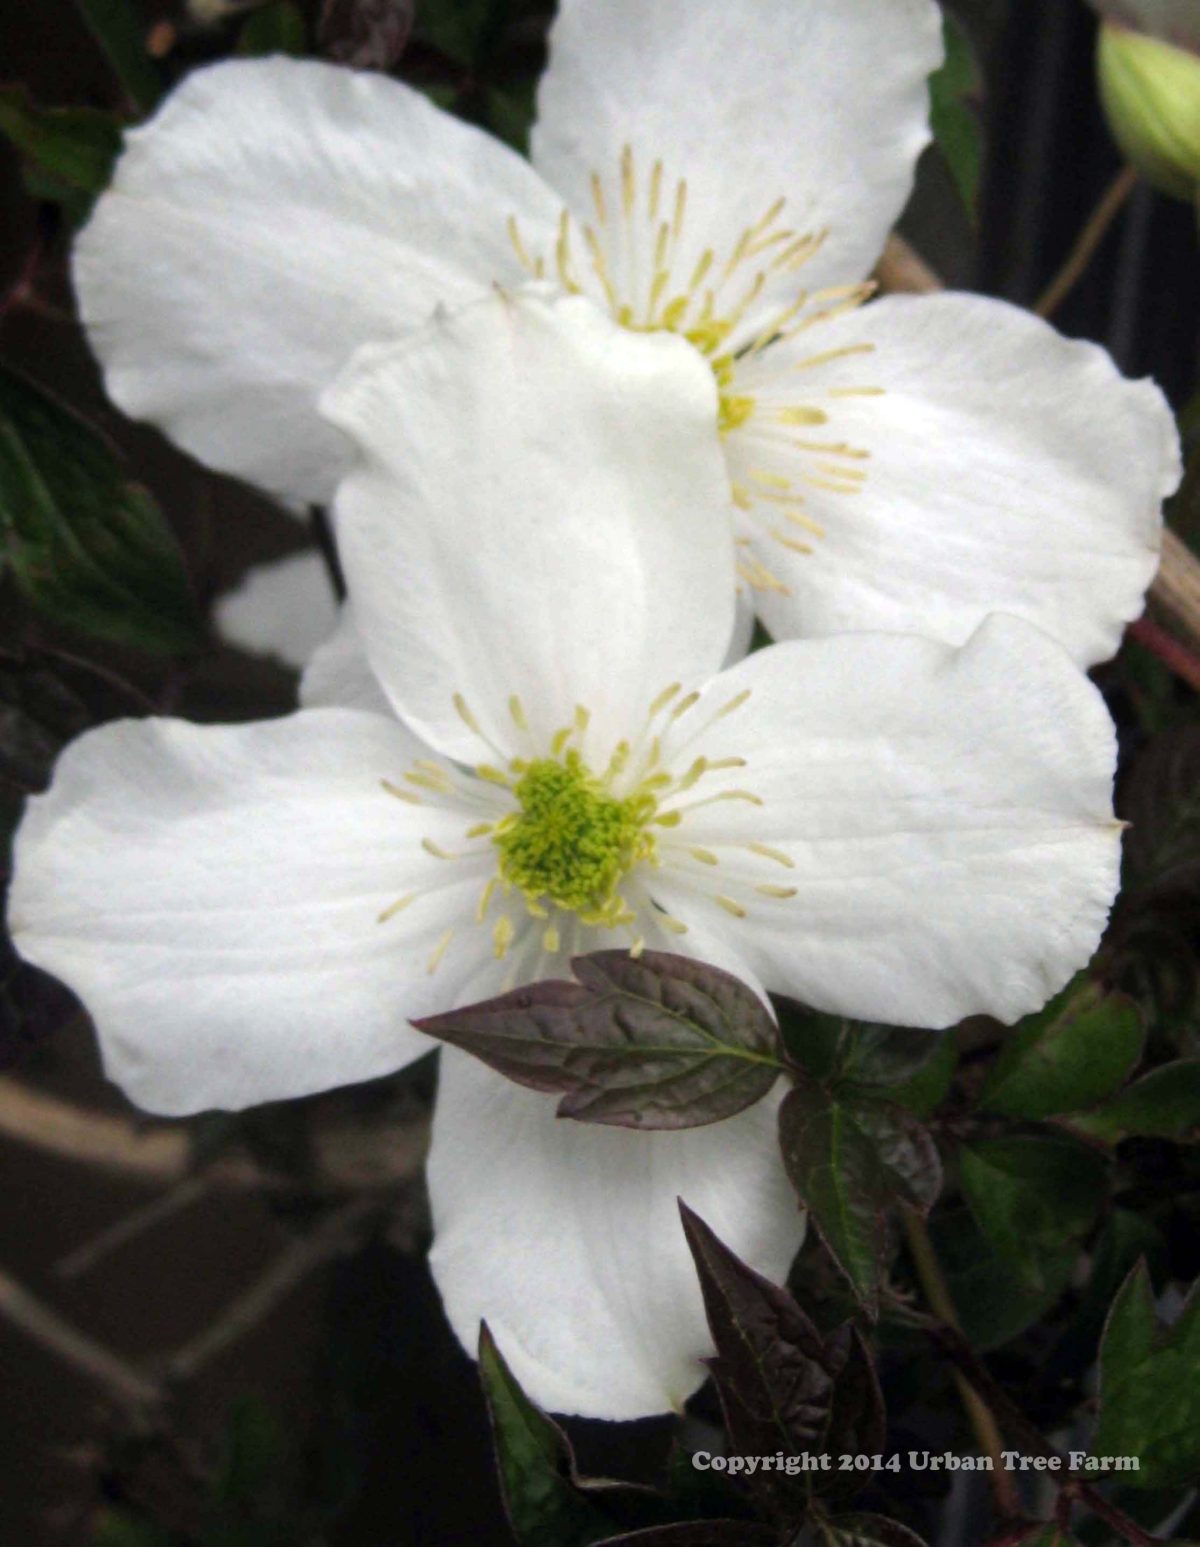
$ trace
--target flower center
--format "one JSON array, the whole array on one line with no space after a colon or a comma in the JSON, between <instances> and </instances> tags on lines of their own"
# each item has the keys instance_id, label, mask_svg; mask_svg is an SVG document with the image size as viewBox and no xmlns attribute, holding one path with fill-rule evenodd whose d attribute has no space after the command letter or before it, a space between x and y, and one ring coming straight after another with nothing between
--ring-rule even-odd
<instances>
[{"instance_id":1,"label":"flower center","mask_svg":"<svg viewBox=\"0 0 1200 1547\"><path fill-rule=\"evenodd\" d=\"M585 294L633 332L671 331L687 340L707 359L718 388L718 429L725 447L738 519L738 577L753 590L788 594L788 587L773 571L772 549L808 556L825 530L808 510L813 494L861 494L870 451L833 431L843 399L879 396L883 389L849 377L847 365L872 354L875 346L865 341L821 347L820 330L861 305L875 291L872 282L805 290L800 273L824 244L827 232L803 233L788 226L782 198L720 248L687 241L688 183L683 177L672 185L658 159L647 172L626 146L615 178L592 173L590 219L563 211L553 249L541 253L527 245L515 217L509 220L509 235L520 263L534 279L554 278L568 294ZM813 349L782 354L776 347L813 332Z\"/></svg>"},{"instance_id":2,"label":"flower center","mask_svg":"<svg viewBox=\"0 0 1200 1547\"><path fill-rule=\"evenodd\" d=\"M519 808L492 838L498 851L500 876L534 904L550 904L578 914L584 923L611 925L626 911L617 893L618 884L636 863L653 857L656 842L645 826L656 810L653 797L644 793L618 800L608 793L572 748L561 761L546 757L524 765L512 792Z\"/></svg>"},{"instance_id":3,"label":"flower center","mask_svg":"<svg viewBox=\"0 0 1200 1547\"><path fill-rule=\"evenodd\" d=\"M427 835L420 842L427 855L456 866L469 867L483 884L474 909L443 932L426 968L435 973L461 927L489 927L496 959L511 957L508 982L536 980L551 957L589 949L589 928L627 932L632 953L641 952L647 932L687 936L688 924L667 911L655 897L655 877L668 871L736 919L796 897L796 888L763 877L763 867L792 869L794 861L775 847L737 834L718 852L694 842L682 831L693 812L730 802L764 805L754 790L730 785L724 776L747 766L744 757L696 755L687 749L740 709L751 695L746 688L724 703L674 682L655 697L631 738L599 746L587 707L577 705L573 719L544 742L533 734L519 697L508 699L511 727L501 740L517 739L529 752L515 757L485 730L460 694L453 701L463 724L497 760L460 768L432 758L420 758L398 781L381 780L384 791L405 803L475 817L452 850ZM419 890L399 896L377 916L385 924L419 901Z\"/></svg>"}]
</instances>

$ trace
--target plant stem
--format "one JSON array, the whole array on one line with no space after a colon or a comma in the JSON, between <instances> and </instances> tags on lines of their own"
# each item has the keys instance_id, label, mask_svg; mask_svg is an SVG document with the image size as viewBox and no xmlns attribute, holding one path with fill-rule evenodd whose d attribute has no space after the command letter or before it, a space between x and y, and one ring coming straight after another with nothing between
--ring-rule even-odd
<instances>
[{"instance_id":1,"label":"plant stem","mask_svg":"<svg viewBox=\"0 0 1200 1547\"><path fill-rule=\"evenodd\" d=\"M1125 166L1117 175L1106 190L1084 227L1064 264L1037 302L1034 308L1036 314L1044 318L1051 318L1065 300L1086 271L1113 222L1124 206L1137 184L1139 174L1130 166Z\"/></svg>"},{"instance_id":2,"label":"plant stem","mask_svg":"<svg viewBox=\"0 0 1200 1547\"><path fill-rule=\"evenodd\" d=\"M61 1358L68 1366L103 1386L112 1399L122 1405L138 1409L150 1409L162 1401L163 1393L158 1383L58 1315L14 1278L0 1269L0 1314L34 1340Z\"/></svg>"},{"instance_id":3,"label":"plant stem","mask_svg":"<svg viewBox=\"0 0 1200 1547\"><path fill-rule=\"evenodd\" d=\"M983 1399L959 1369L954 1367L953 1376L965 1411L982 1452L991 1459L992 1469L989 1475L996 1509L1003 1520L1020 1515L1020 1505L1012 1479L1004 1467L1002 1456L1003 1440L994 1415ZM961 1331L955 1307L923 1217L917 1210L904 1206L901 1210L901 1217L913 1263L928 1303L937 1317L957 1332Z\"/></svg>"},{"instance_id":4,"label":"plant stem","mask_svg":"<svg viewBox=\"0 0 1200 1547\"><path fill-rule=\"evenodd\" d=\"M1172 672L1196 691L1200 691L1200 659L1159 624L1149 617L1144 617L1129 625L1128 634L1166 665Z\"/></svg>"}]
</instances>

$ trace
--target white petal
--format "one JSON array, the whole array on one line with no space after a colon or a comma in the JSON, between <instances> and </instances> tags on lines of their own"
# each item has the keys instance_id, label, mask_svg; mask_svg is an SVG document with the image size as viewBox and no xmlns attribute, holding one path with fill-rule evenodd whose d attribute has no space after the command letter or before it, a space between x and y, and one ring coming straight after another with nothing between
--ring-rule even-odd
<instances>
[{"instance_id":1,"label":"white petal","mask_svg":"<svg viewBox=\"0 0 1200 1547\"><path fill-rule=\"evenodd\" d=\"M329 637L337 623L338 607L325 562L317 552L307 550L248 569L235 588L219 597L214 607L214 621L220 638L250 653L270 656L295 670L304 667L319 645Z\"/></svg>"},{"instance_id":2,"label":"white petal","mask_svg":"<svg viewBox=\"0 0 1200 1547\"><path fill-rule=\"evenodd\" d=\"M461 928L433 974L427 968L446 930L470 919L483 876L468 863L435 859L420 847L423 836L451 845L474 815L404 804L381 789L381 778L401 779L418 746L393 719L326 709L244 727L199 727L173 720L119 721L85 735L62 755L49 792L31 801L17 835L8 924L21 955L66 981L95 1018L108 1074L142 1107L170 1115L291 1097L384 1074L420 1055L430 1044L407 1025L408 1018L449 1007L472 986L497 987L487 975L490 941L482 928ZM379 914L408 892L421 893L406 910L382 923Z\"/></svg>"},{"instance_id":3,"label":"white petal","mask_svg":"<svg viewBox=\"0 0 1200 1547\"><path fill-rule=\"evenodd\" d=\"M338 707L361 709L388 716L393 714L389 701L368 663L351 602L346 602L342 607L334 629L312 655L302 676L299 689L300 704L306 708Z\"/></svg>"},{"instance_id":4,"label":"white petal","mask_svg":"<svg viewBox=\"0 0 1200 1547\"><path fill-rule=\"evenodd\" d=\"M671 335L641 336L623 329L583 298L553 300L529 292L499 295L436 322L403 345L363 350L322 406L364 448L364 463L340 488L337 501L340 552L370 662L403 717L439 750L474 764L483 750L453 707L458 692L497 743L512 743L509 696L520 695L537 743L571 721L578 703L592 709L598 735L629 736L650 697L677 677L718 667L733 628L734 594L727 477L714 428L717 397L711 372L691 346Z\"/></svg>"},{"instance_id":5,"label":"white petal","mask_svg":"<svg viewBox=\"0 0 1200 1547\"><path fill-rule=\"evenodd\" d=\"M1040 1006L1091 958L1118 886L1120 829L1110 809L1116 737L1100 694L1053 641L1019 620L993 616L960 651L912 636L864 635L782 644L760 651L715 679L691 715L751 689L743 706L693 742L687 756L745 757L748 767L707 774L683 803L740 785L764 803L727 800L691 810L673 833L672 863L646 886L662 907L699 931L722 932L770 989L852 1017L938 1027L979 1012L1010 1021ZM719 863L699 864L686 854L688 844L709 850Z\"/></svg>"},{"instance_id":6,"label":"white petal","mask_svg":"<svg viewBox=\"0 0 1200 1547\"><path fill-rule=\"evenodd\" d=\"M928 0L757 0L745 6L714 0L562 0L550 40L550 63L541 83L531 151L534 165L580 214L592 211L591 174L608 181L608 219L617 218L622 199L615 178L623 147L630 147L644 198L654 162L661 159L670 196L678 178L687 180L687 214L678 274L686 277L704 249L711 246L720 264L731 256L740 235L784 198L783 225L800 235L829 230L825 247L804 269L800 281L810 288L859 280L869 272L910 193L917 158L929 139L927 77L941 60L941 12ZM652 226L643 263L653 255Z\"/></svg>"},{"instance_id":7,"label":"white petal","mask_svg":"<svg viewBox=\"0 0 1200 1547\"><path fill-rule=\"evenodd\" d=\"M1026 617L1061 641L1080 664L1089 665L1113 655L1126 622L1138 616L1158 562L1162 501L1178 484L1180 465L1175 423L1161 394L1150 382L1124 380L1102 348L1066 339L1024 310L977 296L889 298L765 353L739 375L737 390L759 394L763 408L727 444L736 483L757 487L749 468L791 480L824 537L790 525L779 504L759 503L744 516L743 532L757 531L755 553L790 587L790 596L764 591L758 599L760 613L777 638L875 628L913 631L961 644L990 610ZM829 414L824 426L769 431L769 403L803 402ZM784 437L866 451L867 457L800 453ZM873 352L848 354L799 372L800 358L866 344ZM810 546L811 554L798 554L766 535L773 528ZM864 386L883 395L840 395Z\"/></svg>"},{"instance_id":8,"label":"white petal","mask_svg":"<svg viewBox=\"0 0 1200 1547\"><path fill-rule=\"evenodd\" d=\"M190 74L147 126L130 132L117 172L76 249L75 276L83 316L113 399L132 417L150 419L199 459L294 501L326 501L346 460L346 444L315 412L316 398L358 346L424 322L438 302L460 302L521 274L506 220L514 213L532 234L552 230L559 204L522 159L489 136L435 109L420 93L378 74L278 57L225 63Z\"/></svg>"},{"instance_id":9,"label":"white petal","mask_svg":"<svg viewBox=\"0 0 1200 1547\"><path fill-rule=\"evenodd\" d=\"M753 641L756 619L754 607L750 596L745 589L739 589L737 596L734 631L722 665L728 666L735 664L746 656Z\"/></svg>"},{"instance_id":10,"label":"white petal","mask_svg":"<svg viewBox=\"0 0 1200 1547\"><path fill-rule=\"evenodd\" d=\"M782 1281L803 1236L803 1220L779 1162L775 1095L730 1121L684 1132L640 1133L557 1120L554 1099L513 1085L464 1054L444 1049L428 1175L436 1234L430 1260L451 1324L464 1346L473 1351L484 1318L517 1378L534 1400L553 1410L615 1420L677 1410L705 1377L700 1360L712 1351L695 1272L680 1225L677 1200L682 1197L732 1249L769 1277Z\"/></svg>"}]
</instances>

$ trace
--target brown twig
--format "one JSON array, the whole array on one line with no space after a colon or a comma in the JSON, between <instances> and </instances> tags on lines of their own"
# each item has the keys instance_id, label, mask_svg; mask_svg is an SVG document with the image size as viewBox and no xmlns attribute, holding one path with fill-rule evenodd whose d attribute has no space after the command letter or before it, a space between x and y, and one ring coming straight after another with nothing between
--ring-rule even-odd
<instances>
[{"instance_id":1,"label":"brown twig","mask_svg":"<svg viewBox=\"0 0 1200 1547\"><path fill-rule=\"evenodd\" d=\"M182 1124L143 1125L132 1118L92 1111L27 1086L9 1076L0 1076L0 1135L54 1155L158 1186L178 1185L197 1172L188 1129ZM420 1171L428 1145L428 1121L425 1115L415 1113L387 1124L369 1125L349 1120L314 1128L315 1187L343 1193L389 1191L412 1181ZM208 1185L220 1188L278 1190L296 1185L287 1177L265 1170L246 1155L234 1154L219 1156L201 1168Z\"/></svg>"},{"instance_id":2,"label":"brown twig","mask_svg":"<svg viewBox=\"0 0 1200 1547\"><path fill-rule=\"evenodd\" d=\"M115 1354L66 1321L12 1277L0 1269L0 1314L73 1368L104 1387L112 1399L127 1407L147 1409L159 1404L163 1394L159 1385Z\"/></svg>"},{"instance_id":3,"label":"brown twig","mask_svg":"<svg viewBox=\"0 0 1200 1547\"><path fill-rule=\"evenodd\" d=\"M1156 642L1170 641L1188 652L1188 664L1184 671L1184 657L1174 649L1160 658L1194 687L1191 673L1200 657L1200 560L1177 535L1167 529L1163 535L1160 567L1149 592L1150 609L1160 624L1166 626L1154 635ZM945 288L940 278L902 237L892 235L876 270L882 289L897 293L933 294ZM1160 651L1143 639L1147 647Z\"/></svg>"},{"instance_id":4,"label":"brown twig","mask_svg":"<svg viewBox=\"0 0 1200 1547\"><path fill-rule=\"evenodd\" d=\"M1052 317L1085 273L1113 222L1128 200L1137 184L1139 174L1130 166L1125 166L1113 179L1086 223L1062 267L1038 300L1034 308L1036 314L1045 318Z\"/></svg>"},{"instance_id":5,"label":"brown twig","mask_svg":"<svg viewBox=\"0 0 1200 1547\"><path fill-rule=\"evenodd\" d=\"M361 1199L343 1206L305 1235L292 1242L269 1267L242 1292L215 1321L179 1349L167 1360L165 1372L168 1382L177 1383L192 1379L209 1363L266 1319L281 1301L312 1272L346 1248L373 1209L371 1201Z\"/></svg>"},{"instance_id":6,"label":"brown twig","mask_svg":"<svg viewBox=\"0 0 1200 1547\"><path fill-rule=\"evenodd\" d=\"M155 1199L121 1218L73 1250L56 1264L54 1272L62 1279L71 1279L88 1272L113 1253L197 1201L209 1191L212 1182L202 1174L186 1179Z\"/></svg>"},{"instance_id":7,"label":"brown twig","mask_svg":"<svg viewBox=\"0 0 1200 1547\"><path fill-rule=\"evenodd\" d=\"M995 1380L957 1327L943 1319L941 1324L926 1328L938 1347L953 1362L957 1374L971 1386L987 1404L1005 1431L1024 1446L1027 1452L1055 1460L1064 1472L1069 1458L1043 1436ZM1159 1547L1159 1540L1145 1531L1125 1513L1082 1479L1054 1472L1048 1474L1060 1490L1058 1511L1061 1523L1069 1524L1069 1502L1076 1500L1102 1519L1135 1547Z\"/></svg>"},{"instance_id":8,"label":"brown twig","mask_svg":"<svg viewBox=\"0 0 1200 1547\"><path fill-rule=\"evenodd\" d=\"M953 1375L966 1414L982 1451L991 1461L989 1480L997 1513L1003 1522L1021 1514L1020 1502L1013 1482L1002 1461L1003 1440L994 1415L983 1396L955 1364ZM956 1310L923 1217L916 1209L902 1207L901 1217L914 1267L929 1305L939 1320L957 1332L959 1326Z\"/></svg>"}]
</instances>

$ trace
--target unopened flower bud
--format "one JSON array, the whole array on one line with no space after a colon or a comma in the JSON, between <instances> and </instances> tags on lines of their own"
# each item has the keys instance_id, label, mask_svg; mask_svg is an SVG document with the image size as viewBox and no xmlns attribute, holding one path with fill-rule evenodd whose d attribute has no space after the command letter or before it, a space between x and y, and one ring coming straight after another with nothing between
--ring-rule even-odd
<instances>
[{"instance_id":1,"label":"unopened flower bud","mask_svg":"<svg viewBox=\"0 0 1200 1547\"><path fill-rule=\"evenodd\" d=\"M1111 21L1103 21L1099 34L1098 65L1100 93L1110 127L1125 157L1155 188L1176 197L1192 200L1200 184L1200 55Z\"/></svg>"}]
</instances>

